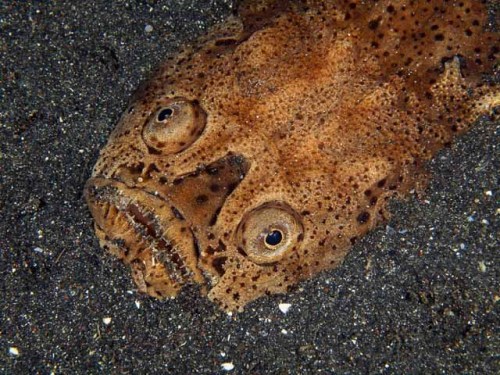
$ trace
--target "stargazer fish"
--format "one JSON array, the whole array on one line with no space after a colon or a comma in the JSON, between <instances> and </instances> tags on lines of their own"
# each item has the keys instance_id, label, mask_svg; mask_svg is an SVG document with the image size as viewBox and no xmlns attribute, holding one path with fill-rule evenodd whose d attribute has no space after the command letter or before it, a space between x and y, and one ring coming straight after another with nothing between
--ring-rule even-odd
<instances>
[{"instance_id":1,"label":"stargazer fish","mask_svg":"<svg viewBox=\"0 0 500 375\"><path fill-rule=\"evenodd\" d=\"M393 197L402 197L425 180L424 164L439 150L469 128L480 115L493 115L500 102L498 83L499 35L488 22L489 3L478 1L315 1L263 1L244 1L238 12L198 41L171 56L133 98L104 147L84 191L101 245L131 268L133 278L139 290L157 298L174 297L187 284L199 284L201 292L227 312L241 310L249 302L265 294L285 292L297 282L338 266L357 239L388 218L387 203Z\"/></svg>"}]
</instances>

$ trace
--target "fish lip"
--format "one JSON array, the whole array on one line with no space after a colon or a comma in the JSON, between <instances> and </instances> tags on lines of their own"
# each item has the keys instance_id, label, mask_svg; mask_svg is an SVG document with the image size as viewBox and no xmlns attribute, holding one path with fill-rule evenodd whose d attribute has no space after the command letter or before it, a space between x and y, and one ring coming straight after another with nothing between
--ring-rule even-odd
<instances>
[{"instance_id":1,"label":"fish lip","mask_svg":"<svg viewBox=\"0 0 500 375\"><path fill-rule=\"evenodd\" d=\"M104 241L111 241L115 246L119 246L125 253L123 259L126 263L133 263L135 254L129 254L129 249L126 244L120 242L119 236L114 238L109 231L109 227L105 223L107 219L98 205L107 205L112 206L120 213L124 214L129 221L129 226L134 229L134 236L137 243L142 241L146 242L146 248L150 249L155 260L163 263L169 275L173 282L181 285L198 278L194 275L199 273L198 268L188 264L183 256L183 248L177 249L177 244L170 238L164 236L168 229L185 221L184 217L179 217L175 212L179 212L171 202L145 190L131 187L116 179L97 176L91 178L85 183L84 196L94 219L95 224L107 237ZM187 229L183 234L191 239L196 256L199 258L198 240L192 230L186 225ZM151 202L168 207L170 215L166 218L156 213L152 206ZM160 252L153 250L159 245Z\"/></svg>"}]
</instances>

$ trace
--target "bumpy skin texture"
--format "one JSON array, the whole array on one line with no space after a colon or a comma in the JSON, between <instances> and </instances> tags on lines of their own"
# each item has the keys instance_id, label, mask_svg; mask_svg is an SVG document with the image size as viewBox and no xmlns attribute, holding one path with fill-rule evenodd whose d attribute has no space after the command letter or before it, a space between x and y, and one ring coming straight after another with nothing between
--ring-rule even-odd
<instances>
[{"instance_id":1,"label":"bumpy skin texture","mask_svg":"<svg viewBox=\"0 0 500 375\"><path fill-rule=\"evenodd\" d=\"M246 1L239 12L196 44L169 58L148 83L139 90L102 151L85 191L101 244L131 267L138 289L158 298L176 295L185 283L196 283L225 311L241 310L245 304L265 294L283 292L302 279L338 265L357 238L387 218L386 206L389 198L403 195L423 180L422 164L482 114L491 114L500 101L495 75L498 63L498 34L488 29L487 6L478 1L300 1Z\"/></svg>"}]
</instances>

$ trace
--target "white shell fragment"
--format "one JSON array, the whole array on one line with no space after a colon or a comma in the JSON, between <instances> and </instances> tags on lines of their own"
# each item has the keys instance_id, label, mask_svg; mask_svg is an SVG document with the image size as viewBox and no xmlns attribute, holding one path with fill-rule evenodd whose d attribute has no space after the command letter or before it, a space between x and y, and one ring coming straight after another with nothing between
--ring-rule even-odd
<instances>
[{"instance_id":1,"label":"white shell fragment","mask_svg":"<svg viewBox=\"0 0 500 375\"><path fill-rule=\"evenodd\" d=\"M229 371L233 370L235 366L234 365L232 362L224 362L226 363L222 363L221 366L224 371Z\"/></svg>"},{"instance_id":2,"label":"white shell fragment","mask_svg":"<svg viewBox=\"0 0 500 375\"><path fill-rule=\"evenodd\" d=\"M278 306L280 310L283 314L286 314L289 310L291 306L291 304L289 303L280 303Z\"/></svg>"}]
</instances>

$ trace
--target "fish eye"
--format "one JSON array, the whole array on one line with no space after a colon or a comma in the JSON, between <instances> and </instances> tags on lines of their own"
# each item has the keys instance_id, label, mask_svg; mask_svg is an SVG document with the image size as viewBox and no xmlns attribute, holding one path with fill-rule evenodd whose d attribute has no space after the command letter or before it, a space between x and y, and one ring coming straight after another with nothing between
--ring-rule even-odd
<instances>
[{"instance_id":1,"label":"fish eye","mask_svg":"<svg viewBox=\"0 0 500 375\"><path fill-rule=\"evenodd\" d=\"M172 108L168 107L160 110L160 111L158 114L157 121L161 122L166 120L171 117L174 112Z\"/></svg>"},{"instance_id":2,"label":"fish eye","mask_svg":"<svg viewBox=\"0 0 500 375\"><path fill-rule=\"evenodd\" d=\"M149 148L151 153L159 154L174 154L183 151L193 144L201 135L206 125L206 114L197 101L192 101L181 98L170 99L156 110L148 119L145 123L142 132L142 136L144 141Z\"/></svg>"},{"instance_id":3,"label":"fish eye","mask_svg":"<svg viewBox=\"0 0 500 375\"><path fill-rule=\"evenodd\" d=\"M273 249L281 243L283 239L283 234L280 230L276 229L274 229L266 235L264 242L267 248L272 249Z\"/></svg>"},{"instance_id":4,"label":"fish eye","mask_svg":"<svg viewBox=\"0 0 500 375\"><path fill-rule=\"evenodd\" d=\"M237 239L238 245L242 252L252 261L257 264L273 263L282 259L289 253L295 249L303 236L303 226L299 216L291 207L281 202L268 202L253 210L246 214L239 225L237 232Z\"/></svg>"}]
</instances>

